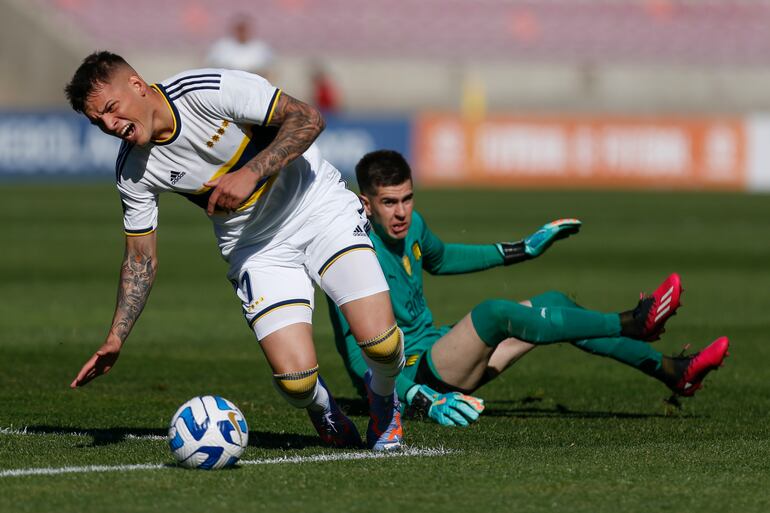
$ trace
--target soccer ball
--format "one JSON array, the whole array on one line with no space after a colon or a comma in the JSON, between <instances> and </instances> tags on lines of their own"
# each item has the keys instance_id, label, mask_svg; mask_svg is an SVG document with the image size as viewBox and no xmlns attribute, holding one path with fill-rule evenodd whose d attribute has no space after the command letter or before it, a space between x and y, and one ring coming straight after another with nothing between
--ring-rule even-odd
<instances>
[{"instance_id":1,"label":"soccer ball","mask_svg":"<svg viewBox=\"0 0 770 513\"><path fill-rule=\"evenodd\" d=\"M182 405L173 416L168 430L168 441L172 454L183 467L211 470L232 466L238 461L248 442L248 428L242 412L231 402L218 396L199 396L191 399Z\"/></svg>"}]
</instances>

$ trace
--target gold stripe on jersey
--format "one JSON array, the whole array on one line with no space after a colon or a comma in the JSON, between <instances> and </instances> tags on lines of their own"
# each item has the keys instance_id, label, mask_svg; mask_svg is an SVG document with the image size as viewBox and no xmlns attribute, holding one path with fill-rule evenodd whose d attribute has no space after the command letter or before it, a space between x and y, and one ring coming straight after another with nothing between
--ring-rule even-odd
<instances>
[{"instance_id":1,"label":"gold stripe on jersey","mask_svg":"<svg viewBox=\"0 0 770 513\"><path fill-rule=\"evenodd\" d=\"M273 115L282 91L278 89L275 94L270 106L268 115L264 124L266 127L272 120Z\"/></svg>"},{"instance_id":2,"label":"gold stripe on jersey","mask_svg":"<svg viewBox=\"0 0 770 513\"><path fill-rule=\"evenodd\" d=\"M270 188L278 177L278 174L275 174L267 179L236 211L241 211L245 210L254 205L263 193L270 189Z\"/></svg>"},{"instance_id":3,"label":"gold stripe on jersey","mask_svg":"<svg viewBox=\"0 0 770 513\"><path fill-rule=\"evenodd\" d=\"M169 100L164 93L156 84L152 84L150 87L156 90L160 94L167 106L172 117L173 123L173 129L171 134L169 137L162 139L152 140L152 142L158 144L162 144L167 142L173 139L177 134L180 125L177 118L177 114L175 110L172 106Z\"/></svg>"},{"instance_id":4,"label":"gold stripe on jersey","mask_svg":"<svg viewBox=\"0 0 770 513\"><path fill-rule=\"evenodd\" d=\"M208 181L212 181L224 175L237 163L251 140L248 136L245 135L239 147L231 158L210 177ZM204 186L192 194L202 194L210 190L212 188Z\"/></svg>"}]
</instances>

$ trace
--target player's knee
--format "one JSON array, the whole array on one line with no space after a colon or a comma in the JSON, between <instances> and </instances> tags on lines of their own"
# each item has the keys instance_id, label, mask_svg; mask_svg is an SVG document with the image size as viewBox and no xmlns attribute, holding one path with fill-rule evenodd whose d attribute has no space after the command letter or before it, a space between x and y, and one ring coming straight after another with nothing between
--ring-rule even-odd
<instances>
[{"instance_id":1,"label":"player's knee","mask_svg":"<svg viewBox=\"0 0 770 513\"><path fill-rule=\"evenodd\" d=\"M471 321L476 332L482 342L491 347L495 347L508 337L507 332L505 328L508 323L508 316L507 312L510 301L504 301L500 299L487 299L487 300L475 306L471 312Z\"/></svg>"},{"instance_id":2,"label":"player's knee","mask_svg":"<svg viewBox=\"0 0 770 513\"><path fill-rule=\"evenodd\" d=\"M552 290L535 296L530 300L533 307L537 308L548 307L575 307L576 305L569 297L560 291Z\"/></svg>"},{"instance_id":3,"label":"player's knee","mask_svg":"<svg viewBox=\"0 0 770 513\"><path fill-rule=\"evenodd\" d=\"M392 327L374 338L358 343L366 357L374 364L380 367L394 368L398 373L403 366L404 359L403 354L403 334L395 323Z\"/></svg>"},{"instance_id":4,"label":"player's knee","mask_svg":"<svg viewBox=\"0 0 770 513\"><path fill-rule=\"evenodd\" d=\"M295 407L302 408L306 407L312 403L315 397L318 384L318 366L302 371L279 374L274 374L273 377L275 387L286 400Z\"/></svg>"},{"instance_id":5,"label":"player's knee","mask_svg":"<svg viewBox=\"0 0 770 513\"><path fill-rule=\"evenodd\" d=\"M530 308L520 304L505 300L490 299L484 301L476 306L471 312L471 320L475 330L480 339L487 345L491 347L495 347L504 340L512 336L511 329L513 320L515 317L515 311L519 308Z\"/></svg>"}]
</instances>

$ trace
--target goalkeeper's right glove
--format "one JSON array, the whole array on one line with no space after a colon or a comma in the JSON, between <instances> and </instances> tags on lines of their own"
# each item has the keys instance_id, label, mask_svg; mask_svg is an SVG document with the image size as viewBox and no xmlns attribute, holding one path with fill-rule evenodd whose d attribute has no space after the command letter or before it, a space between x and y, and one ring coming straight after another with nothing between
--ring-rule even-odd
<instances>
[{"instance_id":1,"label":"goalkeeper's right glove","mask_svg":"<svg viewBox=\"0 0 770 513\"><path fill-rule=\"evenodd\" d=\"M497 247L503 257L504 265L510 265L531 259L539 256L557 240L566 238L573 234L578 233L582 224L580 220L571 218L566 218L553 221L544 225L534 233L519 241L515 242L506 242L498 243Z\"/></svg>"},{"instance_id":2,"label":"goalkeeper's right glove","mask_svg":"<svg viewBox=\"0 0 770 513\"><path fill-rule=\"evenodd\" d=\"M457 392L441 394L435 391L426 385L415 384L407 392L406 397L407 407L405 413L407 417L424 418L429 418L444 426L457 426L464 427L477 420L485 408L483 399Z\"/></svg>"}]
</instances>

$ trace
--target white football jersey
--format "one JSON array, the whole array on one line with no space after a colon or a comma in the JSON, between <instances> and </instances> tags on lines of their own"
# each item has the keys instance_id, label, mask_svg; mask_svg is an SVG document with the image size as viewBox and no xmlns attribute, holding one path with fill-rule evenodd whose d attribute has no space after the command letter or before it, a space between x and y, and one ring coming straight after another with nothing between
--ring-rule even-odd
<instances>
[{"instance_id":1,"label":"white football jersey","mask_svg":"<svg viewBox=\"0 0 770 513\"><path fill-rule=\"evenodd\" d=\"M158 226L158 195L163 192L173 192L181 195L205 210L212 190L202 184L214 178L239 169L270 143L277 134L278 128L267 126L281 92L260 76L244 72L219 69L202 69L184 72L153 86L162 94L174 120L173 134L166 139L141 146L122 143L116 163L116 179L123 207L125 232L128 236L152 233ZM305 153L275 175L259 182L251 195L236 212L228 213L215 213L211 218L222 255L226 259L234 248L257 244L294 225L301 226L313 210L313 203L341 179L338 171L322 158L316 146L312 145Z\"/></svg>"}]
</instances>

